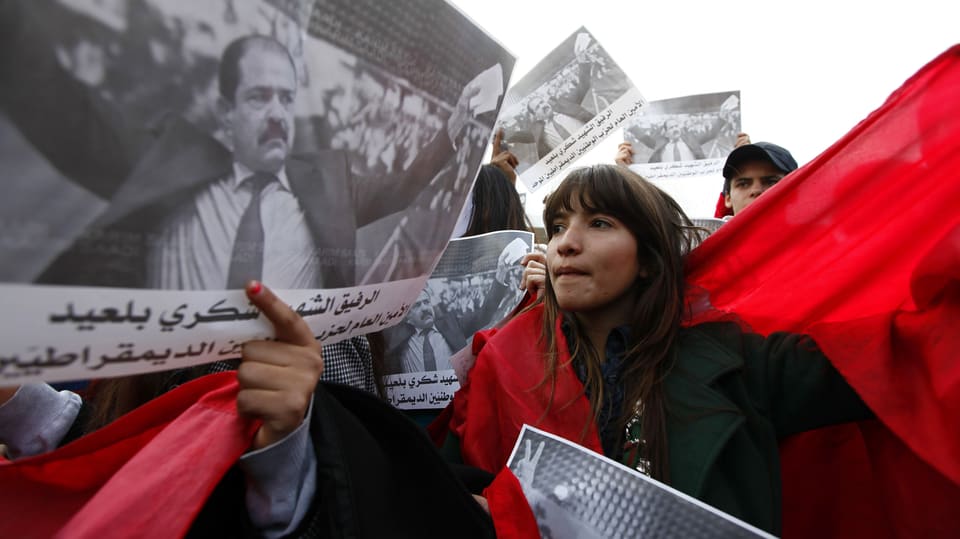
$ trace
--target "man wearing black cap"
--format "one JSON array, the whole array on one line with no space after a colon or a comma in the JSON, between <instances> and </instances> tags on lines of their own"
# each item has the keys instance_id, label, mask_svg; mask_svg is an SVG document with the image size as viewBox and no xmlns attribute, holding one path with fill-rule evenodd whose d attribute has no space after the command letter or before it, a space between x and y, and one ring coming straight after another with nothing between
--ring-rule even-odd
<instances>
[{"instance_id":1,"label":"man wearing black cap","mask_svg":"<svg viewBox=\"0 0 960 539\"><path fill-rule=\"evenodd\" d=\"M759 142L740 146L730 153L723 168L724 183L723 192L724 205L736 215L769 188L789 173L797 169L798 164L789 151L778 145L766 142Z\"/></svg>"}]
</instances>

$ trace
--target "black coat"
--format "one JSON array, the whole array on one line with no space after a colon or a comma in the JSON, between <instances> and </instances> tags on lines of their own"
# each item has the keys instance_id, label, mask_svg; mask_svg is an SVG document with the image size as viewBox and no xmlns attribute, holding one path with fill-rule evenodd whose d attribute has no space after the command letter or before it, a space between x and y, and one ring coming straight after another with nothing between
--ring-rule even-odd
<instances>
[{"instance_id":1,"label":"black coat","mask_svg":"<svg viewBox=\"0 0 960 539\"><path fill-rule=\"evenodd\" d=\"M308 514L292 537L357 539L454 537L463 538L495 538L495 533L491 518L472 497L470 491L478 492L493 478L490 474L467 467L453 467L445 462L421 428L387 403L365 392L346 386L322 383L315 392L310 430L318 465L315 496ZM256 535L246 515L244 476L235 466L220 483L191 528L189 537L252 537Z\"/></svg>"}]
</instances>

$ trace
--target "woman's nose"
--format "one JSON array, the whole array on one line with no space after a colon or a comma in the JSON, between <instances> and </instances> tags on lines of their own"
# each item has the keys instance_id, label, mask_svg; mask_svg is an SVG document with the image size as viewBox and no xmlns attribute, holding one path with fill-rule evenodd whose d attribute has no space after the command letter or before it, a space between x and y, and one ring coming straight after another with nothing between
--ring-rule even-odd
<instances>
[{"instance_id":1,"label":"woman's nose","mask_svg":"<svg viewBox=\"0 0 960 539\"><path fill-rule=\"evenodd\" d=\"M569 255L578 253L582 248L582 234L578 227L572 226L563 231L558 239L557 248L557 252L562 255Z\"/></svg>"}]
</instances>

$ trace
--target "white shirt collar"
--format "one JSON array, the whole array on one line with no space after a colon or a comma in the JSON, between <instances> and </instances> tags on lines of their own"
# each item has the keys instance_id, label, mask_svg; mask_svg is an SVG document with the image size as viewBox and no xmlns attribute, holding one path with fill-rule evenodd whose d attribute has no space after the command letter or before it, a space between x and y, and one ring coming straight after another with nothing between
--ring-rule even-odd
<instances>
[{"instance_id":1,"label":"white shirt collar","mask_svg":"<svg viewBox=\"0 0 960 539\"><path fill-rule=\"evenodd\" d=\"M254 174L254 172L244 165L235 161L233 164L233 180L232 185L234 189L239 188L243 180ZM288 191L292 192L284 167L275 175L283 188Z\"/></svg>"}]
</instances>

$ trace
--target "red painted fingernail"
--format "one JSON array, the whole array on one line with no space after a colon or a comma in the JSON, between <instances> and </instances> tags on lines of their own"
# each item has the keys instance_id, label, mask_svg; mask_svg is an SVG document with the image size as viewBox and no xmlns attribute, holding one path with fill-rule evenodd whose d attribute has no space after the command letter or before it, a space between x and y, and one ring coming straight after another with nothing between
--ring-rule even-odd
<instances>
[{"instance_id":1,"label":"red painted fingernail","mask_svg":"<svg viewBox=\"0 0 960 539\"><path fill-rule=\"evenodd\" d=\"M251 281L248 285L247 289L251 295L256 295L260 293L262 289L262 284L258 281Z\"/></svg>"}]
</instances>

